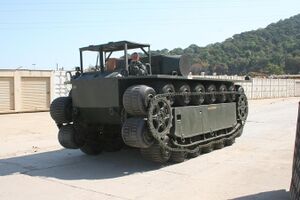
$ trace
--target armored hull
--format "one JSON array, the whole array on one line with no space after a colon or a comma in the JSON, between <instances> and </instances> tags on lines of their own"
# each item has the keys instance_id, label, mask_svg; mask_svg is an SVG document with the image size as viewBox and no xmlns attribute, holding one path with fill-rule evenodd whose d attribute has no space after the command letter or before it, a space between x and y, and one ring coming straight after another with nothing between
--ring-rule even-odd
<instances>
[{"instance_id":1,"label":"armored hull","mask_svg":"<svg viewBox=\"0 0 300 200\"><path fill-rule=\"evenodd\" d=\"M62 126L71 122L77 137L74 147L79 148L89 140L100 152L105 146L109 149L118 150L125 144L134 147L141 148L141 152L147 158L159 162L166 162L173 153L183 160L189 155L199 154L233 144L236 137L240 135L249 110L246 97L241 87L228 80L203 79L199 78L193 79L178 76L158 75L143 77L122 77L104 78L94 73L88 73L72 81L72 91L69 98L72 103L70 107L71 119L58 125ZM166 158L156 152L153 146L159 149L159 153L165 151ZM52 107L52 113L56 110Z\"/></svg>"}]
</instances>

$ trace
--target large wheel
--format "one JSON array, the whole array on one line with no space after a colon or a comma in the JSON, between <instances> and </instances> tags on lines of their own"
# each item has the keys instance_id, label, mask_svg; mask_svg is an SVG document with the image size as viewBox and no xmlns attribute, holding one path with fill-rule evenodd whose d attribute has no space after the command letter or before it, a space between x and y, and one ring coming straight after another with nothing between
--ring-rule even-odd
<instances>
[{"instance_id":1,"label":"large wheel","mask_svg":"<svg viewBox=\"0 0 300 200\"><path fill-rule=\"evenodd\" d=\"M209 86L208 84L206 91L209 93L211 93L207 95L205 99L206 103L210 104L214 104L212 103L216 102L216 93L215 95L216 90L216 86L214 84L210 84Z\"/></svg>"},{"instance_id":2,"label":"large wheel","mask_svg":"<svg viewBox=\"0 0 300 200\"><path fill-rule=\"evenodd\" d=\"M204 94L200 95L202 94L198 95L192 95L191 99L191 103L194 105L200 105L204 103L205 99L205 95ZM196 92L205 93L205 88L202 84L198 84L194 86L192 90L192 92Z\"/></svg>"},{"instance_id":3,"label":"large wheel","mask_svg":"<svg viewBox=\"0 0 300 200\"><path fill-rule=\"evenodd\" d=\"M179 163L184 162L187 157L187 153L185 152L172 152L172 154L170 158L171 161L175 163Z\"/></svg>"},{"instance_id":4,"label":"large wheel","mask_svg":"<svg viewBox=\"0 0 300 200\"><path fill-rule=\"evenodd\" d=\"M76 139L76 133L74 128L73 125L69 124L68 125L64 125L59 129L58 138L59 143L64 147L68 149L78 149L80 146L80 141L79 143Z\"/></svg>"},{"instance_id":5,"label":"large wheel","mask_svg":"<svg viewBox=\"0 0 300 200\"><path fill-rule=\"evenodd\" d=\"M128 118L124 123L122 127L122 137L125 144L132 147L143 148L148 148L154 143L154 139L151 135L147 129L146 123L144 119L142 118Z\"/></svg>"},{"instance_id":6,"label":"large wheel","mask_svg":"<svg viewBox=\"0 0 300 200\"><path fill-rule=\"evenodd\" d=\"M173 85L174 84L165 84L160 88L159 89L159 93L165 94L166 93L171 93L169 94L175 93L175 89ZM175 97L169 97L167 98L170 102L171 107L173 105L175 101Z\"/></svg>"},{"instance_id":7,"label":"large wheel","mask_svg":"<svg viewBox=\"0 0 300 200\"><path fill-rule=\"evenodd\" d=\"M154 89L148 86L144 85L137 85L127 88L123 96L123 105L127 113L134 116L145 116L147 113L147 109L150 99L155 96L156 93L155 93Z\"/></svg>"},{"instance_id":8,"label":"large wheel","mask_svg":"<svg viewBox=\"0 0 300 200\"><path fill-rule=\"evenodd\" d=\"M219 103L223 103L226 102L226 98L227 94L224 92L227 92L227 88L226 85L222 84L218 87L218 90L219 94L217 96L217 100Z\"/></svg>"},{"instance_id":9,"label":"large wheel","mask_svg":"<svg viewBox=\"0 0 300 200\"><path fill-rule=\"evenodd\" d=\"M71 122L72 120L72 98L70 97L59 97L54 100L53 101L50 106L50 114L52 118L57 124L61 124Z\"/></svg>"},{"instance_id":10,"label":"large wheel","mask_svg":"<svg viewBox=\"0 0 300 200\"><path fill-rule=\"evenodd\" d=\"M97 155L101 153L103 148L101 145L101 143L99 143L91 141L86 141L85 143L80 149L82 152L88 155Z\"/></svg>"},{"instance_id":11,"label":"large wheel","mask_svg":"<svg viewBox=\"0 0 300 200\"><path fill-rule=\"evenodd\" d=\"M158 143L156 142L153 144L148 148L141 148L141 153L144 158L151 161L159 163L163 163L167 162L170 158L171 154L171 152L160 147Z\"/></svg>"},{"instance_id":12,"label":"large wheel","mask_svg":"<svg viewBox=\"0 0 300 200\"><path fill-rule=\"evenodd\" d=\"M185 95L180 95L175 97L176 103L177 105L184 106L189 104L191 100L191 98L190 94L191 90L189 86L185 83L179 83L176 88L176 90L178 93L182 93Z\"/></svg>"}]
</instances>

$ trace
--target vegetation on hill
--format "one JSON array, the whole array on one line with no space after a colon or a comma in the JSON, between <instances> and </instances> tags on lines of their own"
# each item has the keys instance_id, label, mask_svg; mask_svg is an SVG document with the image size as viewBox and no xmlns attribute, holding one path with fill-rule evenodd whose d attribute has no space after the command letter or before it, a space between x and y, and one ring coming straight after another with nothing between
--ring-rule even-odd
<instances>
[{"instance_id":1,"label":"vegetation on hill","mask_svg":"<svg viewBox=\"0 0 300 200\"><path fill-rule=\"evenodd\" d=\"M184 49L180 48L176 48L171 50L165 49L154 51L153 54L177 55L184 54L191 55L193 64L192 73L197 74L202 72L211 73L215 72L219 74L238 74L242 75L251 73L268 74L281 74L285 73L296 74L300 73L300 14L287 19L281 20L276 23L272 23L265 28L234 35L234 36L220 43L216 43L208 45L205 47L199 47L195 43Z\"/></svg>"}]
</instances>

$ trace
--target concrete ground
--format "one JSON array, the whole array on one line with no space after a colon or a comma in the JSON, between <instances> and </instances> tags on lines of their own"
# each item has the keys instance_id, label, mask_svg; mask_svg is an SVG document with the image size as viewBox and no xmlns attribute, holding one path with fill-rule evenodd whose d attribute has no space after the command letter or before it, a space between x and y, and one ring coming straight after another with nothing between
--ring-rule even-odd
<instances>
[{"instance_id":1,"label":"concrete ground","mask_svg":"<svg viewBox=\"0 0 300 200\"><path fill-rule=\"evenodd\" d=\"M247 200L253 199L260 200L280 200L289 199L288 191L291 178L293 151L299 98L283 99L256 100L250 101L250 113L243 134L234 145L187 161L183 163L163 166L143 160L138 151L126 149L115 153L104 153L96 157L86 156L78 150L67 150L60 147L57 140L57 129L50 117L48 112L20 114L0 115L0 200L12 199L16 200L21 199L61 199L65 200L84 199L189 199L220 200L224 199Z\"/></svg>"}]
</instances>

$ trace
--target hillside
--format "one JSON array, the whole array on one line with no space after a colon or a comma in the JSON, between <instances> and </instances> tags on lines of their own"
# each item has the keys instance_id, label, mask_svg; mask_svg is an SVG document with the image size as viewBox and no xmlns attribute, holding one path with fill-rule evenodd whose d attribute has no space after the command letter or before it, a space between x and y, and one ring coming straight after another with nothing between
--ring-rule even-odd
<instances>
[{"instance_id":1,"label":"hillside","mask_svg":"<svg viewBox=\"0 0 300 200\"><path fill-rule=\"evenodd\" d=\"M224 42L211 44L205 47L200 47L194 44L185 49L177 48L171 50L165 49L152 52L171 55L180 54L187 54L191 56L194 64L192 71L194 74L198 74L203 71L207 73L217 72L219 74L246 74L250 73L271 74L280 74L287 73L294 74L300 72L300 14L289 18L269 25L265 28L234 35L232 38L228 38Z\"/></svg>"}]
</instances>

